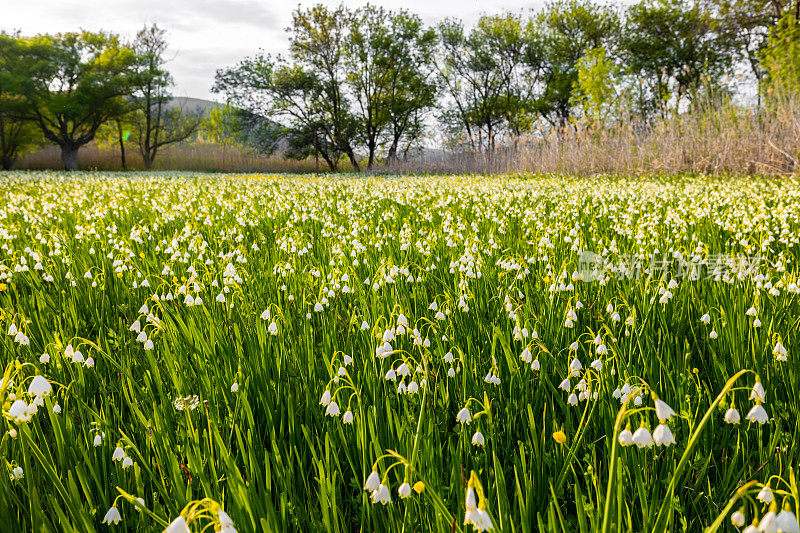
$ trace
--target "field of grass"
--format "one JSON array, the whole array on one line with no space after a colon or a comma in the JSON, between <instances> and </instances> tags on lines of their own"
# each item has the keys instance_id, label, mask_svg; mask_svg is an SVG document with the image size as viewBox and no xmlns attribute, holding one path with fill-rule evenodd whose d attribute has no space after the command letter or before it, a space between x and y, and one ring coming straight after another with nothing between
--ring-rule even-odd
<instances>
[{"instance_id":1,"label":"field of grass","mask_svg":"<svg viewBox=\"0 0 800 533\"><path fill-rule=\"evenodd\" d=\"M800 180L741 178L398 177L392 178L169 174L21 173L0 174L0 352L3 364L0 511L2 531L188 531L509 532L738 531L798 531L798 414Z\"/></svg>"}]
</instances>

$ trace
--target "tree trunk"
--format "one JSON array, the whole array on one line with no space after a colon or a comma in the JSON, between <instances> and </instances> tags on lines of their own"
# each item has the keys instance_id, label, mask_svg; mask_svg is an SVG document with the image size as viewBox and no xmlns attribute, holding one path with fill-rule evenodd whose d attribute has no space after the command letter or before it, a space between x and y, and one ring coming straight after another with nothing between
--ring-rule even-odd
<instances>
[{"instance_id":1,"label":"tree trunk","mask_svg":"<svg viewBox=\"0 0 800 533\"><path fill-rule=\"evenodd\" d=\"M120 149L122 170L127 170L126 163L126 155L123 134L120 122L117 120L118 137Z\"/></svg>"},{"instance_id":2,"label":"tree trunk","mask_svg":"<svg viewBox=\"0 0 800 533\"><path fill-rule=\"evenodd\" d=\"M66 171L74 171L78 170L78 147L71 145L61 145L61 158Z\"/></svg>"},{"instance_id":3,"label":"tree trunk","mask_svg":"<svg viewBox=\"0 0 800 533\"><path fill-rule=\"evenodd\" d=\"M7 156L4 155L1 159L0 165L1 163L2 169L3 170L10 170L16 158Z\"/></svg>"}]
</instances>

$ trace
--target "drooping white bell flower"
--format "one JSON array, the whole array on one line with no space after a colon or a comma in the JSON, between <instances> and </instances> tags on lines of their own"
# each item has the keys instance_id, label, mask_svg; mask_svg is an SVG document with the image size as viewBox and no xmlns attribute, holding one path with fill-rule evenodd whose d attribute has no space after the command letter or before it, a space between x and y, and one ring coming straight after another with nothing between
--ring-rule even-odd
<instances>
[{"instance_id":1,"label":"drooping white bell flower","mask_svg":"<svg viewBox=\"0 0 800 533\"><path fill-rule=\"evenodd\" d=\"M457 421L463 424L465 423L468 424L471 422L472 418L470 412L466 406L458 412L456 417Z\"/></svg>"},{"instance_id":2,"label":"drooping white bell flower","mask_svg":"<svg viewBox=\"0 0 800 533\"><path fill-rule=\"evenodd\" d=\"M771 488L766 484L759 492L756 497L759 500L764 503L770 503L774 500L774 496Z\"/></svg>"},{"instance_id":3,"label":"drooping white bell flower","mask_svg":"<svg viewBox=\"0 0 800 533\"><path fill-rule=\"evenodd\" d=\"M765 390L763 386L760 381L756 381L752 389L750 394L749 399L757 401L764 402L765 400Z\"/></svg>"},{"instance_id":4,"label":"drooping white bell flower","mask_svg":"<svg viewBox=\"0 0 800 533\"><path fill-rule=\"evenodd\" d=\"M372 503L380 503L385 505L391 502L391 495L388 487L382 483L381 483L376 490L372 492Z\"/></svg>"},{"instance_id":5,"label":"drooping white bell flower","mask_svg":"<svg viewBox=\"0 0 800 533\"><path fill-rule=\"evenodd\" d=\"M330 404L331 400L331 393L329 389L326 389L323 394L320 400L320 405L326 406Z\"/></svg>"},{"instance_id":6,"label":"drooping white bell flower","mask_svg":"<svg viewBox=\"0 0 800 533\"><path fill-rule=\"evenodd\" d=\"M8 417L17 424L28 422L32 417L32 413L29 405L25 401L18 399L10 406L8 413Z\"/></svg>"},{"instance_id":7,"label":"drooping white bell flower","mask_svg":"<svg viewBox=\"0 0 800 533\"><path fill-rule=\"evenodd\" d=\"M784 533L800 533L800 525L796 516L787 506L784 510L777 514L774 524L777 532Z\"/></svg>"},{"instance_id":8,"label":"drooping white bell flower","mask_svg":"<svg viewBox=\"0 0 800 533\"><path fill-rule=\"evenodd\" d=\"M52 386L48 380L44 376L38 375L34 377L29 386L28 393L31 396L41 397L45 397L49 395L52 391Z\"/></svg>"},{"instance_id":9,"label":"drooping white bell flower","mask_svg":"<svg viewBox=\"0 0 800 533\"><path fill-rule=\"evenodd\" d=\"M726 412L724 416L724 421L730 424L739 424L741 419L739 411L733 407L730 407Z\"/></svg>"},{"instance_id":10,"label":"drooping white bell flower","mask_svg":"<svg viewBox=\"0 0 800 533\"><path fill-rule=\"evenodd\" d=\"M380 476L376 470L373 470L367 478L364 485L364 489L369 492L372 492L376 490L380 484Z\"/></svg>"},{"instance_id":11,"label":"drooping white bell flower","mask_svg":"<svg viewBox=\"0 0 800 533\"><path fill-rule=\"evenodd\" d=\"M664 424L660 424L653 432L652 436L655 444L658 446L663 446L667 447L671 445L676 443L675 439L673 434L668 426Z\"/></svg>"},{"instance_id":12,"label":"drooping white bell flower","mask_svg":"<svg viewBox=\"0 0 800 533\"><path fill-rule=\"evenodd\" d=\"M485 438L483 435L480 431L476 431L473 435L471 440L472 444L477 446L481 446L485 445Z\"/></svg>"},{"instance_id":13,"label":"drooping white bell flower","mask_svg":"<svg viewBox=\"0 0 800 533\"><path fill-rule=\"evenodd\" d=\"M403 482L398 489L398 495L399 495L401 499L403 499L409 496L410 496L412 490L410 484L407 482Z\"/></svg>"},{"instance_id":14,"label":"drooping white bell flower","mask_svg":"<svg viewBox=\"0 0 800 533\"><path fill-rule=\"evenodd\" d=\"M758 422L759 424L763 424L767 422L769 418L767 413L761 405L757 404L750 410L746 416L746 420L753 422Z\"/></svg>"},{"instance_id":15,"label":"drooping white bell flower","mask_svg":"<svg viewBox=\"0 0 800 533\"><path fill-rule=\"evenodd\" d=\"M744 514L740 511L735 511L731 516L731 523L735 526L739 528L743 526L745 522L745 518Z\"/></svg>"},{"instance_id":16,"label":"drooping white bell flower","mask_svg":"<svg viewBox=\"0 0 800 533\"><path fill-rule=\"evenodd\" d=\"M174 521L170 523L164 531L164 533L192 533L188 526L183 516L178 516Z\"/></svg>"},{"instance_id":17,"label":"drooping white bell flower","mask_svg":"<svg viewBox=\"0 0 800 533\"><path fill-rule=\"evenodd\" d=\"M125 452L124 452L123 448L118 445L115 449L112 455L112 460L115 461L122 461L126 456Z\"/></svg>"},{"instance_id":18,"label":"drooping white bell flower","mask_svg":"<svg viewBox=\"0 0 800 533\"><path fill-rule=\"evenodd\" d=\"M623 446L629 446L634 444L633 435L630 429L627 428L619 433L618 439L619 443Z\"/></svg>"},{"instance_id":19,"label":"drooping white bell flower","mask_svg":"<svg viewBox=\"0 0 800 533\"><path fill-rule=\"evenodd\" d=\"M103 519L102 523L109 524L118 524L122 518L116 506L112 506L108 510Z\"/></svg>"},{"instance_id":20,"label":"drooping white bell flower","mask_svg":"<svg viewBox=\"0 0 800 533\"><path fill-rule=\"evenodd\" d=\"M650 432L647 428L643 427L639 427L633 434L633 442L636 446L640 448L653 446L654 442L653 438Z\"/></svg>"},{"instance_id":21,"label":"drooping white bell flower","mask_svg":"<svg viewBox=\"0 0 800 533\"><path fill-rule=\"evenodd\" d=\"M666 421L675 415L675 411L666 403L659 399L655 399L655 409L657 417L660 421Z\"/></svg>"}]
</instances>

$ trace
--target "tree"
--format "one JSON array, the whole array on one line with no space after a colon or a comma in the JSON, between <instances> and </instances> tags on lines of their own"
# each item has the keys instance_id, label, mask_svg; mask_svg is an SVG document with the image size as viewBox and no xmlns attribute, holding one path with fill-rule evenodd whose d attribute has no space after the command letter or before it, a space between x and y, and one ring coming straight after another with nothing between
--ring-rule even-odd
<instances>
[{"instance_id":1,"label":"tree","mask_svg":"<svg viewBox=\"0 0 800 533\"><path fill-rule=\"evenodd\" d=\"M132 113L128 120L131 125L131 137L138 147L146 168L151 168L159 150L166 146L186 140L196 132L201 120L200 113L187 112L180 107L169 91L174 84L173 78L165 67L167 60L165 55L167 48L166 31L154 24L143 28L138 32L133 45L136 59L131 94Z\"/></svg>"},{"instance_id":2,"label":"tree","mask_svg":"<svg viewBox=\"0 0 800 533\"><path fill-rule=\"evenodd\" d=\"M100 125L125 113L125 96L131 93L135 55L132 49L123 45L115 34L83 32L52 35L42 35L27 39L26 53L20 62L25 78L18 89L26 104L26 118L34 121L46 139L60 146L62 162L67 170L76 170L78 166L77 156L79 148L93 140Z\"/></svg>"},{"instance_id":3,"label":"tree","mask_svg":"<svg viewBox=\"0 0 800 533\"><path fill-rule=\"evenodd\" d=\"M519 16L508 14L496 16L482 16L475 27L468 35L460 21L449 19L438 25L439 42L438 75L440 84L447 98L442 117L452 136L463 137L471 150L493 151L499 138L504 132L519 133L524 127L535 83L534 72L526 61L531 44L529 28Z\"/></svg>"},{"instance_id":4,"label":"tree","mask_svg":"<svg viewBox=\"0 0 800 533\"><path fill-rule=\"evenodd\" d=\"M349 32L346 39L345 60L348 84L358 105L359 131L368 152L367 166L372 167L375 161L376 153L384 137L389 143L387 159L395 159L401 141L411 130L412 116L434 105L436 86L431 82L435 34L432 30L424 30L420 18L405 11L387 12L382 8L368 5L351 14Z\"/></svg>"},{"instance_id":5,"label":"tree","mask_svg":"<svg viewBox=\"0 0 800 533\"><path fill-rule=\"evenodd\" d=\"M578 80L579 64L590 50L602 48L609 52L614 49L618 38L619 20L615 12L609 8L586 0L560 0L549 5L534 18L533 44L527 59L531 67L537 70L542 89L535 103L535 110L553 126L562 127L567 124L572 109L574 88Z\"/></svg>"},{"instance_id":6,"label":"tree","mask_svg":"<svg viewBox=\"0 0 800 533\"><path fill-rule=\"evenodd\" d=\"M766 90L771 92L777 89L780 93L800 93L800 28L794 13L786 13L770 31L770 35L762 51L762 62L767 78Z\"/></svg>"},{"instance_id":7,"label":"tree","mask_svg":"<svg viewBox=\"0 0 800 533\"><path fill-rule=\"evenodd\" d=\"M603 47L590 50L579 60L578 65L577 79L573 88L573 106L579 106L592 125L603 125L614 113L618 97L615 85L618 75L618 70Z\"/></svg>"},{"instance_id":8,"label":"tree","mask_svg":"<svg viewBox=\"0 0 800 533\"><path fill-rule=\"evenodd\" d=\"M337 169L342 154L347 156L354 170L359 171L359 166L353 144L357 137L358 120L351 111L346 92L344 56L345 37L348 25L347 11L342 6L334 10L319 5L307 10L298 10L293 13L292 25L287 30L290 35L290 59L279 57L273 59L270 55L262 54L244 60L234 67L218 71L212 91L225 93L228 103L253 115L275 119L291 132L296 132L294 140L315 139L317 149L332 171Z\"/></svg>"},{"instance_id":9,"label":"tree","mask_svg":"<svg viewBox=\"0 0 800 533\"><path fill-rule=\"evenodd\" d=\"M682 101L691 102L703 83L712 84L730 70L736 55L738 43L732 35L721 31L717 20L690 0L646 0L630 7L627 14L626 29L621 40L622 54L631 74L642 80L650 96L641 112L646 115L652 110L663 118L671 108L676 113L680 112Z\"/></svg>"},{"instance_id":10,"label":"tree","mask_svg":"<svg viewBox=\"0 0 800 533\"><path fill-rule=\"evenodd\" d=\"M27 112L27 104L20 91L20 86L24 81L24 73L20 67L24 51L24 44L18 35L9 35L5 33L0 33L0 167L4 170L10 169L20 155L40 145L43 140L41 135L31 121L25 119Z\"/></svg>"}]
</instances>

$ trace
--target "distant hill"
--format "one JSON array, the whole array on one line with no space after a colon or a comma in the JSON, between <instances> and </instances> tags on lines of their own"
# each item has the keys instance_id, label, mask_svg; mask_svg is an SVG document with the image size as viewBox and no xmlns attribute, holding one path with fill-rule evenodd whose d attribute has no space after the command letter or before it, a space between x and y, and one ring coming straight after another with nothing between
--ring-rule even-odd
<instances>
[{"instance_id":1,"label":"distant hill","mask_svg":"<svg viewBox=\"0 0 800 533\"><path fill-rule=\"evenodd\" d=\"M214 109L225 106L223 103L216 102L209 100L187 97L174 97L168 102L167 106L168 110L177 106L186 111L195 112L202 112L203 114L207 114Z\"/></svg>"}]
</instances>

